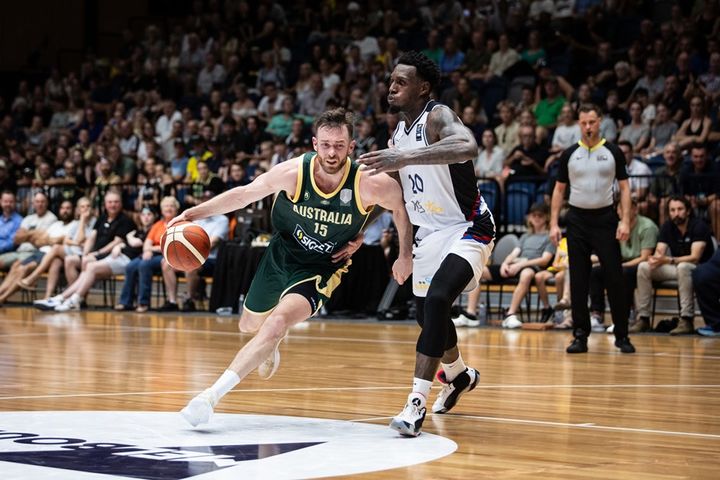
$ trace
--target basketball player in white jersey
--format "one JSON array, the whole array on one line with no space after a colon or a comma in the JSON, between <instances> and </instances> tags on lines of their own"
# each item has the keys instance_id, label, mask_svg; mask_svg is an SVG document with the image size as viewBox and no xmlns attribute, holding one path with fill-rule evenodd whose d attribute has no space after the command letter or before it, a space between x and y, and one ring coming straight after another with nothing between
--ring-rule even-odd
<instances>
[{"instance_id":1,"label":"basketball player in white jersey","mask_svg":"<svg viewBox=\"0 0 720 480\"><path fill-rule=\"evenodd\" d=\"M443 387L432 407L433 413L446 413L454 406L461 395L473 389L479 380L478 371L465 365L457 347L457 338L450 312L451 306L460 293L475 288L494 245L495 229L493 218L478 189L472 164L479 152L473 134L448 107L432 100L431 95L440 78L439 68L428 57L416 52L409 52L401 56L392 74L388 100L391 109L400 113L401 119L389 143L389 149L364 154L357 161L372 173L397 172L402 186L405 203L412 224L416 226L413 269L413 292L416 297L418 322L422 328L417 344L413 387L403 411L392 420L390 427L407 436L417 436L420 432L433 379L436 374Z\"/></svg>"}]
</instances>

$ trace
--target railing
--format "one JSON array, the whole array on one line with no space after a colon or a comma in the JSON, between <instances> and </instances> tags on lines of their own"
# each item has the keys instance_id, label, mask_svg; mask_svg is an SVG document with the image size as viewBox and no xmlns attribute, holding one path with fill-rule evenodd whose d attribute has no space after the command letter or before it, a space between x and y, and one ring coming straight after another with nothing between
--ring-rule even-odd
<instances>
[{"instance_id":1,"label":"railing","mask_svg":"<svg viewBox=\"0 0 720 480\"><path fill-rule=\"evenodd\" d=\"M640 213L661 224L668 218L665 211L667 196L674 194L686 195L692 204L694 215L707 221L714 229L716 237L720 232L720 173L707 174L689 174L673 177L662 175L630 176L631 190L638 201ZM143 206L158 207L161 197L167 194L176 197L184 208L188 206L185 201L188 195L198 196L202 194L203 185L176 183L167 185L157 184L151 185L126 184L107 186L93 186L86 189L70 186L22 187L18 189L18 211L24 215L30 212L32 195L39 190L45 191L51 199L51 209L55 211L63 199L75 200L84 195L92 197L94 207L102 212L102 198L109 188L121 189L124 208L129 211L136 211ZM550 201L554 179L543 177L520 177L510 176L502 185L494 178L478 178L478 186L489 208L493 213L499 234L525 231L525 217L532 203ZM255 207L253 217L264 217L261 222L269 227L269 201ZM147 199L138 200L139 196L149 195Z\"/></svg>"},{"instance_id":2,"label":"railing","mask_svg":"<svg viewBox=\"0 0 720 480\"><path fill-rule=\"evenodd\" d=\"M691 202L694 215L707 221L714 229L715 236L720 232L720 173L708 174L685 174L673 177L664 175L630 176L631 193L639 205L639 213L648 217L661 224L667 219L666 210L666 198L675 193L686 196ZM525 231L525 217L531 205L536 202L550 202L554 181L553 177L521 177L509 176L502 186L495 178L478 178L479 188L495 218L496 225L500 234ZM615 187L615 200L619 195Z\"/></svg>"}]
</instances>

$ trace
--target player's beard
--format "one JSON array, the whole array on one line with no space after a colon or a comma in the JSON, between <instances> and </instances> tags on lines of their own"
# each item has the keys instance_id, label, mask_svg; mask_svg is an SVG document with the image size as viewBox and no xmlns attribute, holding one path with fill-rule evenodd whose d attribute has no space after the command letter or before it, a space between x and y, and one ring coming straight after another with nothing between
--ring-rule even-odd
<instances>
[{"instance_id":1,"label":"player's beard","mask_svg":"<svg viewBox=\"0 0 720 480\"><path fill-rule=\"evenodd\" d=\"M399 106L393 105L389 105L388 112L389 113L394 114L398 114L401 112L401 108Z\"/></svg>"},{"instance_id":2,"label":"player's beard","mask_svg":"<svg viewBox=\"0 0 720 480\"><path fill-rule=\"evenodd\" d=\"M330 175L335 174L345 167L345 162L338 157L337 162L334 166L327 165L325 158L321 157L320 154L317 154L318 160L320 164L321 168L325 173Z\"/></svg>"}]
</instances>

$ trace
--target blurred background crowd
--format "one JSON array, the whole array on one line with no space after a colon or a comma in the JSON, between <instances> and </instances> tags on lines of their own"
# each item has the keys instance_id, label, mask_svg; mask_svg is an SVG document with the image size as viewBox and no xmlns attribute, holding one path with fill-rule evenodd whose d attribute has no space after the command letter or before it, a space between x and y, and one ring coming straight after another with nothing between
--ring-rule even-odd
<instances>
[{"instance_id":1,"label":"blurred background crowd","mask_svg":"<svg viewBox=\"0 0 720 480\"><path fill-rule=\"evenodd\" d=\"M477 176L502 233L523 229L530 204L549 199L560 152L581 138L575 115L580 104L592 102L603 108L602 135L623 148L639 213L661 226L667 219L666 199L675 194L687 199L694 215L720 237L720 25L718 1L528 0L485 0L465 1L387 0L310 2L212 0L185 2L181 15L168 6L166 14L125 28L112 56L86 52L77 68L54 67L5 89L0 97L0 190L15 193L13 208L22 216L35 214L35 193L44 192L50 211L58 213L64 202L88 198L97 215L104 215L105 194L110 189L119 191L123 210L140 228L144 208L159 216L163 197L176 197L183 209L234 186L246 184L274 165L312 149L310 126L316 114L339 105L356 114L356 154L385 147L399 120L386 103L389 76L403 50L421 50L439 65L443 80L434 97L452 108L474 133L481 148L475 163ZM270 230L267 214L252 215L257 230ZM254 208L267 213L267 202Z\"/></svg>"}]
</instances>

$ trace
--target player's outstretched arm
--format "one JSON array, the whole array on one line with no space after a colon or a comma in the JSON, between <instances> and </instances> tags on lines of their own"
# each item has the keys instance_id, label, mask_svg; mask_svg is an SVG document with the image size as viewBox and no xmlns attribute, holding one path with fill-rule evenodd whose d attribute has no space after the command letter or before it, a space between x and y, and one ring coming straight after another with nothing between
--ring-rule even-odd
<instances>
[{"instance_id":1,"label":"player's outstretched arm","mask_svg":"<svg viewBox=\"0 0 720 480\"><path fill-rule=\"evenodd\" d=\"M242 208L267 196L284 190L293 196L297 187L297 177L302 158L298 157L279 164L259 176L249 184L231 189L201 204L186 210L168 223L169 227L180 221L191 221L215 215L228 213Z\"/></svg>"},{"instance_id":2,"label":"player's outstretched arm","mask_svg":"<svg viewBox=\"0 0 720 480\"><path fill-rule=\"evenodd\" d=\"M451 164L475 159L478 155L478 148L477 143L471 131L466 127L452 110L445 106L439 106L432 110L427 118L426 133L429 145L415 149L403 150L392 148L365 153L357 160L372 176L378 173L395 171L409 165Z\"/></svg>"},{"instance_id":3,"label":"player's outstretched arm","mask_svg":"<svg viewBox=\"0 0 720 480\"><path fill-rule=\"evenodd\" d=\"M360 192L363 205L378 205L392 212L394 223L398 233L399 243L399 255L393 266L393 276L401 285L412 274L412 226L407 214L400 184L388 175L380 175L372 176L362 175L360 185Z\"/></svg>"}]
</instances>

